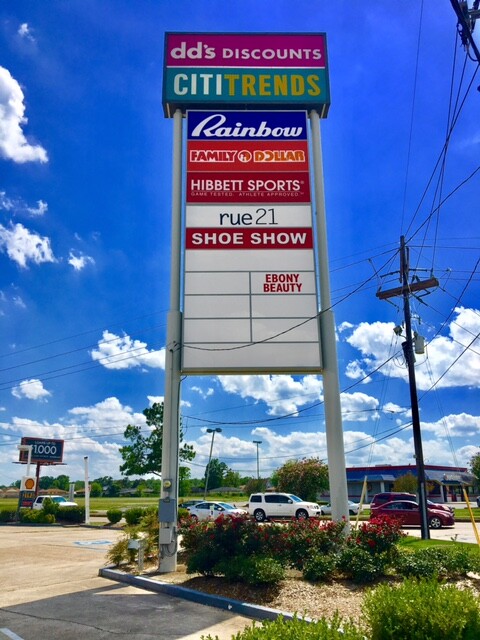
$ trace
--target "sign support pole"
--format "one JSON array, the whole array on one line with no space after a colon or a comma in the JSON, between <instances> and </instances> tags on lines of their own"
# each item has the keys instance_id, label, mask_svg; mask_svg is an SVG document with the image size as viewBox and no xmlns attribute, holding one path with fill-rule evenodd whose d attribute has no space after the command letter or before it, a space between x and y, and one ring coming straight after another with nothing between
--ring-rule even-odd
<instances>
[{"instance_id":1,"label":"sign support pole","mask_svg":"<svg viewBox=\"0 0 480 640\"><path fill-rule=\"evenodd\" d=\"M325 205L323 174L323 164L319 115L314 109L310 114L312 137L313 175L314 180L318 255L319 269L321 313L319 317L323 365L323 385L326 425L327 451L331 502L332 506L332 519L337 521L344 518L349 522L348 498L339 383L334 314L331 308L331 299Z\"/></svg>"},{"instance_id":2,"label":"sign support pole","mask_svg":"<svg viewBox=\"0 0 480 640\"><path fill-rule=\"evenodd\" d=\"M181 225L182 203L182 113L178 108L174 115L172 199L171 261L170 280L170 305L167 323L167 338L165 354L165 384L162 449L162 489L159 510L160 532L159 530L160 542L159 572L166 573L175 571L177 563L177 532L179 437L180 411L181 331L180 290L181 274Z\"/></svg>"}]
</instances>

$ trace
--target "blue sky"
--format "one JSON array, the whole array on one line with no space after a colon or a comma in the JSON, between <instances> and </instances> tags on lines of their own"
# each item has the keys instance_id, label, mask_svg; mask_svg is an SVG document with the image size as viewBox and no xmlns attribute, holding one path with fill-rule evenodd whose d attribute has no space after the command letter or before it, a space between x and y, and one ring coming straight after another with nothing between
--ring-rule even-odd
<instances>
[{"instance_id":1,"label":"blue sky","mask_svg":"<svg viewBox=\"0 0 480 640\"><path fill-rule=\"evenodd\" d=\"M123 430L128 423L144 425L142 410L164 394L164 350L169 299L172 121L164 118L161 101L165 31L260 32L323 32L327 34L332 105L322 128L331 284L338 338L340 382L347 465L414 463L406 366L393 327L402 323L403 311L399 300L379 301L375 292L397 286L399 237L405 233L420 279L434 274L441 284L424 297L412 300L414 330L425 337L427 348L416 364L425 462L466 465L479 446L480 317L478 264L480 240L478 208L480 139L478 83L477 66L457 43L455 15L448 0L432 3L269 1L215 1L51 0L43 3L21 0L0 4L0 438L0 484L9 484L21 476L16 446L22 435L65 439L65 465L41 473L83 478L83 456L89 455L91 477L118 476ZM238 376L186 377L181 384L182 412L187 441L196 447L192 476L202 477L212 441L206 427L222 427L215 439L214 454L243 475L256 475L256 440L260 440L260 472L266 475L289 459L315 455L326 460L322 376ZM455 123L442 156L452 118Z\"/></svg>"}]
</instances>

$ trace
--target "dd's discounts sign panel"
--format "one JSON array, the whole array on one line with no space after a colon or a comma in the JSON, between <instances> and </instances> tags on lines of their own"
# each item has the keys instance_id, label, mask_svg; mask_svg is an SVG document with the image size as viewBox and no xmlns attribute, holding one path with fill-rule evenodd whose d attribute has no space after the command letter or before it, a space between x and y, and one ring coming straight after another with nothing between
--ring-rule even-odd
<instances>
[{"instance_id":1,"label":"dd's discounts sign panel","mask_svg":"<svg viewBox=\"0 0 480 640\"><path fill-rule=\"evenodd\" d=\"M187 116L187 162L183 350L183 373L274 372L319 372L321 368L316 281L308 159L307 120L305 111L214 111L188 111Z\"/></svg>"}]
</instances>

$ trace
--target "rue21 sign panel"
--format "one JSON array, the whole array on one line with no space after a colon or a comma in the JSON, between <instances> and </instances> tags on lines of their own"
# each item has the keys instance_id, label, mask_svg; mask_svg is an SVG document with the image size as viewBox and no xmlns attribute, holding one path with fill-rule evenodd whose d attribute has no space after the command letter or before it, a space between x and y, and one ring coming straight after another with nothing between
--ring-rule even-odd
<instances>
[{"instance_id":1,"label":"rue21 sign panel","mask_svg":"<svg viewBox=\"0 0 480 640\"><path fill-rule=\"evenodd\" d=\"M183 352L182 370L186 373L273 372L317 372L321 370L316 282L308 158L307 121L305 111L224 111L188 111L187 116L187 160Z\"/></svg>"},{"instance_id":2,"label":"rue21 sign panel","mask_svg":"<svg viewBox=\"0 0 480 640\"><path fill-rule=\"evenodd\" d=\"M216 109L246 108L251 109L316 109L321 117L327 116L330 100L325 33L296 34L272 33L241 34L237 33L222 34L214 33L167 33L165 39L165 68L163 90L163 104L166 117L172 117L176 109L203 109L209 107Z\"/></svg>"}]
</instances>

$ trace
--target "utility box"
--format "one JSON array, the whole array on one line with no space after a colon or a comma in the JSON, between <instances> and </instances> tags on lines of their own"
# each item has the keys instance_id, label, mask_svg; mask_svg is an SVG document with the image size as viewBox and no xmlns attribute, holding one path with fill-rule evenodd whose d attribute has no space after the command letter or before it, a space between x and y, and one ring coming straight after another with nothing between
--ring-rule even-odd
<instances>
[{"instance_id":1,"label":"utility box","mask_svg":"<svg viewBox=\"0 0 480 640\"><path fill-rule=\"evenodd\" d=\"M159 501L159 522L170 523L176 523L176 499L164 498Z\"/></svg>"}]
</instances>

